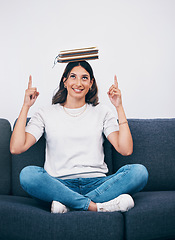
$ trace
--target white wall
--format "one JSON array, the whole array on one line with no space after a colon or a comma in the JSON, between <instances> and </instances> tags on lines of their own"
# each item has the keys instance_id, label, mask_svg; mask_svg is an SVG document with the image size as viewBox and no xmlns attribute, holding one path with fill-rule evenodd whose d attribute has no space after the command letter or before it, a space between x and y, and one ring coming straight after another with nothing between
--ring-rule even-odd
<instances>
[{"instance_id":1,"label":"white wall","mask_svg":"<svg viewBox=\"0 0 175 240\"><path fill-rule=\"evenodd\" d=\"M4 0L0 0L0 54L0 81L1 85L0 90L0 117L9 119L12 124L19 112L23 102L24 92L27 86L29 73L33 76L34 85L38 87L40 95L36 103L30 111L30 116L41 106L50 103L54 90L57 86L66 64L58 64L52 69L54 59L60 50L84 47L97 46L100 50L100 59L95 61L89 61L94 70L99 89L99 94L101 102L105 102L110 105L106 92L113 82L114 74L117 74L120 88L123 96L123 102L128 118L154 118L175 117L175 96L174 92L175 86L175 13L174 15L175 4L175 0L90 0L86 1L80 0Z\"/></svg>"}]
</instances>

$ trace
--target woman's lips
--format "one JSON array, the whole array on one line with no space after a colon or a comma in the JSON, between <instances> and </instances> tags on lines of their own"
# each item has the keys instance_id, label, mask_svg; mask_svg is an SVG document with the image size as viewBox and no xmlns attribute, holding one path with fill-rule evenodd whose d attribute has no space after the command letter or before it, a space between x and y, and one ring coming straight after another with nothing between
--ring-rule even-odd
<instances>
[{"instance_id":1,"label":"woman's lips","mask_svg":"<svg viewBox=\"0 0 175 240\"><path fill-rule=\"evenodd\" d=\"M71 88L75 91L73 92L80 93L84 90L82 89Z\"/></svg>"}]
</instances>

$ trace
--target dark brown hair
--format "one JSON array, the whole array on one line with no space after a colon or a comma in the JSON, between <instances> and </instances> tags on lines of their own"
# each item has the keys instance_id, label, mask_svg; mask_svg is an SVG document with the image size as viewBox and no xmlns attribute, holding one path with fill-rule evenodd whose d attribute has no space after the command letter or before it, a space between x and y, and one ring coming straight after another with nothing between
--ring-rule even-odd
<instances>
[{"instance_id":1,"label":"dark brown hair","mask_svg":"<svg viewBox=\"0 0 175 240\"><path fill-rule=\"evenodd\" d=\"M63 81L65 77L67 79L71 71L74 67L79 66L83 67L89 74L90 76L90 80L93 80L93 84L91 88L87 94L86 93L85 99L86 103L91 104L95 107L98 103L98 90L97 86L93 72L92 68L88 62L84 61L78 61L74 62L69 62L66 67L63 74L60 82L58 91L56 93L53 97L52 100L52 104L54 104L61 103L63 106L67 98L67 90L64 86L64 82Z\"/></svg>"}]
</instances>

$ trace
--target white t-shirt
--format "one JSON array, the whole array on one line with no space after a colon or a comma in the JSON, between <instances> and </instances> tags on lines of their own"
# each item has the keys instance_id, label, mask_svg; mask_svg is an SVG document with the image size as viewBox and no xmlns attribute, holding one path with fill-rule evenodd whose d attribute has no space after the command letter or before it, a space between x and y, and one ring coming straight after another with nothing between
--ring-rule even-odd
<instances>
[{"instance_id":1,"label":"white t-shirt","mask_svg":"<svg viewBox=\"0 0 175 240\"><path fill-rule=\"evenodd\" d=\"M105 176L108 171L107 165L104 161L103 142L103 132L106 137L112 132L119 131L119 128L116 117L108 107L100 104L93 106L90 104L85 105L81 108L77 109L65 109L59 103L48 107L42 108L39 109L30 120L26 128L26 132L32 134L36 139L37 142L44 132L46 140L46 158L44 168L51 176L65 179L69 179L83 177L87 178ZM68 110L72 114L76 113L76 111L83 111L81 115L75 117L68 115Z\"/></svg>"}]
</instances>

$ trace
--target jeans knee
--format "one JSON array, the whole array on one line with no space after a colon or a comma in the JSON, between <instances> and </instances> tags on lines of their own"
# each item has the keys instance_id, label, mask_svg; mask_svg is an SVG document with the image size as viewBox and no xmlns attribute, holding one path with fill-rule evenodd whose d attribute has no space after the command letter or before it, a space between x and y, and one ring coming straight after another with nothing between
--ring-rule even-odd
<instances>
[{"instance_id":1,"label":"jeans knee","mask_svg":"<svg viewBox=\"0 0 175 240\"><path fill-rule=\"evenodd\" d=\"M138 179L140 182L141 183L143 184L143 188L147 183L149 174L148 173L147 169L144 165L140 164L134 164L136 175Z\"/></svg>"},{"instance_id":2,"label":"jeans knee","mask_svg":"<svg viewBox=\"0 0 175 240\"><path fill-rule=\"evenodd\" d=\"M30 166L26 166L28 167L23 168L20 173L19 177L21 185L23 185L23 183L25 183L28 178L29 172L30 172L29 169L30 171Z\"/></svg>"},{"instance_id":3,"label":"jeans knee","mask_svg":"<svg viewBox=\"0 0 175 240\"><path fill-rule=\"evenodd\" d=\"M33 180L36 172L36 168L38 167L34 166L28 166L24 168L23 168L20 173L20 176L19 177L21 186L25 188L25 186L28 186L29 184L33 184L32 182L32 178Z\"/></svg>"}]
</instances>

